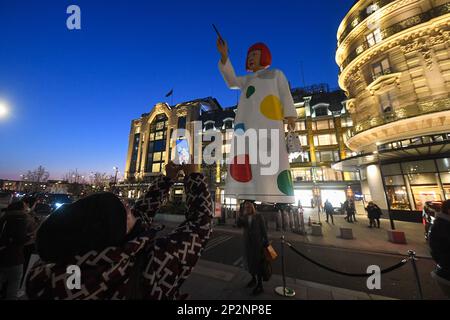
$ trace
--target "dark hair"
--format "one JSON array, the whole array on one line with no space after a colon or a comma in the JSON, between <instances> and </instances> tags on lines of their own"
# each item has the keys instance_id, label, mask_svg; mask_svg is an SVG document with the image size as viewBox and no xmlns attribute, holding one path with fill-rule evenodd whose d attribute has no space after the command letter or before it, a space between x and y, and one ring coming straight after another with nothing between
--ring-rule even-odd
<instances>
[{"instance_id":1,"label":"dark hair","mask_svg":"<svg viewBox=\"0 0 450 320\"><path fill-rule=\"evenodd\" d=\"M23 210L25 202L22 200L18 201L17 201L10 204L6 209L7 213L9 211L14 211Z\"/></svg>"},{"instance_id":2,"label":"dark hair","mask_svg":"<svg viewBox=\"0 0 450 320\"><path fill-rule=\"evenodd\" d=\"M450 205L450 200L445 200L447 201L444 201L442 206L441 213L448 215L449 215Z\"/></svg>"}]
</instances>

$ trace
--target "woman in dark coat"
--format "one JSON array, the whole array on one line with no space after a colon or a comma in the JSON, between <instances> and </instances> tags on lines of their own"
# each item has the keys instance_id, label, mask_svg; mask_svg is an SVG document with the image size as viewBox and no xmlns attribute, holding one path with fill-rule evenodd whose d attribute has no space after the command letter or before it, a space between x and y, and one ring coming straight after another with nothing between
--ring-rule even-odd
<instances>
[{"instance_id":1,"label":"woman in dark coat","mask_svg":"<svg viewBox=\"0 0 450 320\"><path fill-rule=\"evenodd\" d=\"M369 226L370 228L374 227L380 228L380 219L382 212L380 208L375 204L371 201L370 201L367 206L366 210L368 214L369 222Z\"/></svg>"},{"instance_id":2,"label":"woman in dark coat","mask_svg":"<svg viewBox=\"0 0 450 320\"><path fill-rule=\"evenodd\" d=\"M262 278L264 269L265 258L264 249L269 245L265 223L263 216L257 214L253 202L249 201L244 201L243 213L238 220L238 227L244 228L244 245L245 255L248 270L252 277L251 281L247 285L248 288L254 287L253 294L256 295L263 292Z\"/></svg>"}]
</instances>

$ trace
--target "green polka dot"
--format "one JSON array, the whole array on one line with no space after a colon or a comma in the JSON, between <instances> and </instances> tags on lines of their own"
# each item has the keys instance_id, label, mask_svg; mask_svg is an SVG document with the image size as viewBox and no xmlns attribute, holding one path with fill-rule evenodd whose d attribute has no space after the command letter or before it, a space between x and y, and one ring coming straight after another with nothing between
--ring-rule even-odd
<instances>
[{"instance_id":1,"label":"green polka dot","mask_svg":"<svg viewBox=\"0 0 450 320\"><path fill-rule=\"evenodd\" d=\"M283 171L278 175L277 182L278 187L281 192L288 196L294 196L293 183L291 172L290 170L286 170L284 171Z\"/></svg>"},{"instance_id":2,"label":"green polka dot","mask_svg":"<svg viewBox=\"0 0 450 320\"><path fill-rule=\"evenodd\" d=\"M249 98L254 94L256 90L254 86L250 86L247 88L246 97Z\"/></svg>"}]
</instances>

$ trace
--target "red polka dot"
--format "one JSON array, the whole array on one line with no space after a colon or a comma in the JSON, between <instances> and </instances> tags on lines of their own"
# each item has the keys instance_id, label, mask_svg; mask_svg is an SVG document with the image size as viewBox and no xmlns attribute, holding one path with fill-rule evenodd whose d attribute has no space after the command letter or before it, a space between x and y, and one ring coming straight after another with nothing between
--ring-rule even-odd
<instances>
[{"instance_id":1,"label":"red polka dot","mask_svg":"<svg viewBox=\"0 0 450 320\"><path fill-rule=\"evenodd\" d=\"M251 167L249 159L249 155L239 155L234 157L232 164L230 166L230 171L229 171L232 178L237 181L243 183L248 182L252 180L252 174Z\"/></svg>"}]
</instances>

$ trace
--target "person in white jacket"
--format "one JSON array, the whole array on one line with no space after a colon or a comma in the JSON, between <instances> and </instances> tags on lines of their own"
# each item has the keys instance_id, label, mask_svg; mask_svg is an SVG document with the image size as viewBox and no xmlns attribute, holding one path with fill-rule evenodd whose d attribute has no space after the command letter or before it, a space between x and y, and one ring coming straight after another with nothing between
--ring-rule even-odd
<instances>
[{"instance_id":1,"label":"person in white jacket","mask_svg":"<svg viewBox=\"0 0 450 320\"><path fill-rule=\"evenodd\" d=\"M232 148L236 139L236 135L243 135L250 129L256 130L258 139L246 144L246 151L237 151L230 160L226 186L226 195L240 199L286 204L295 202L292 177L290 170L285 138L284 123L288 123L289 127L294 129L297 115L288 82L282 71L275 69L268 69L272 60L270 50L264 43L257 43L249 48L246 63L246 68L250 73L244 76L236 76L235 72L228 56L228 47L224 39L218 38L217 47L221 55L219 63L219 69L226 83L230 89L237 89L242 91L235 120L235 137L232 144ZM257 146L258 153L262 150L267 151L277 163L263 163L258 155L250 151L252 144ZM278 134L277 141L271 141L271 130L275 130ZM267 129L267 135L260 135L260 129ZM271 170L266 170L271 166Z\"/></svg>"}]
</instances>

